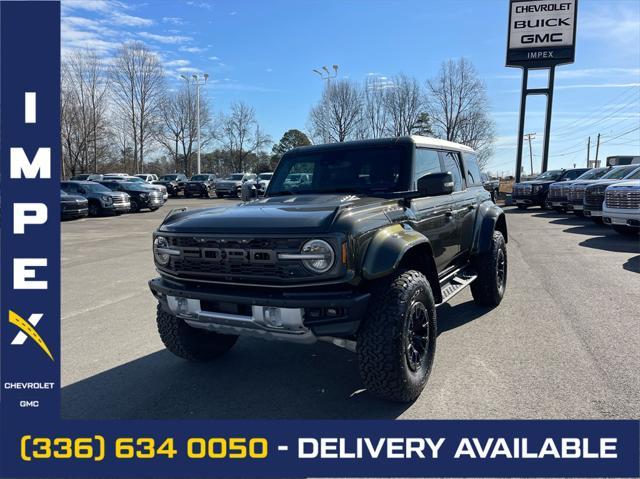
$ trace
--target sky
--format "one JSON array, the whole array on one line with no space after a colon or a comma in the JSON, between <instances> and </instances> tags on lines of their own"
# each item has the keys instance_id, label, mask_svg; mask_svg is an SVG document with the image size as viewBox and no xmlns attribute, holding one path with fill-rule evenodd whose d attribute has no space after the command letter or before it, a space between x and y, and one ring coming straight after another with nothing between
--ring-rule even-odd
<instances>
[{"instance_id":1,"label":"sky","mask_svg":"<svg viewBox=\"0 0 640 479\"><path fill-rule=\"evenodd\" d=\"M158 54L165 67L170 88L179 86L180 74L210 74L205 97L214 111L227 111L232 102L243 101L254 107L261 127L277 142L288 128L308 129L308 111L319 99L324 83L312 70L327 65L339 64L338 77L361 81L372 75L388 78L400 73L416 77L422 84L436 75L442 61L463 56L472 61L486 86L492 116L496 126L496 144L487 170L507 174L514 173L522 71L504 66L508 17L508 0L254 0L238 1L174 0L170 1L62 0L62 55L78 48L92 48L108 59L123 41L134 40L146 42ZM640 154L640 0L579 0L575 63L557 67L554 94L549 169L586 165L587 139L591 136L591 160L596 154L596 136L601 133L600 160L611 155ZM539 171L542 158L545 97L535 96L528 99L525 133L537 133L531 143L535 171ZM529 88L546 87L546 71L530 72ZM523 164L527 172L530 167L528 143L524 146Z\"/></svg>"}]
</instances>

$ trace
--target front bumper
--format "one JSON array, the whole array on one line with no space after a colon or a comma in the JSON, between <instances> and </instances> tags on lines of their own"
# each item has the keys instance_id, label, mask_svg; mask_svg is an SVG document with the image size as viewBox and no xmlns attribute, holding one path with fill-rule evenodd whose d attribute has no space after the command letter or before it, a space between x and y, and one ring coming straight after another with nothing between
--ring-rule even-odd
<instances>
[{"instance_id":1,"label":"front bumper","mask_svg":"<svg viewBox=\"0 0 640 479\"><path fill-rule=\"evenodd\" d=\"M199 195L206 194L211 190L207 186L203 184L201 185L187 185L185 188L185 194Z\"/></svg>"},{"instance_id":2,"label":"front bumper","mask_svg":"<svg viewBox=\"0 0 640 479\"><path fill-rule=\"evenodd\" d=\"M602 212L602 208L597 206L591 205L584 205L584 215L588 217L602 217L603 213Z\"/></svg>"},{"instance_id":3,"label":"front bumper","mask_svg":"<svg viewBox=\"0 0 640 479\"><path fill-rule=\"evenodd\" d=\"M516 204L529 205L542 205L544 200L544 195L536 193L537 194L525 195L521 194L511 195Z\"/></svg>"},{"instance_id":4,"label":"front bumper","mask_svg":"<svg viewBox=\"0 0 640 479\"><path fill-rule=\"evenodd\" d=\"M88 216L88 206L77 208L73 208L61 209L61 217L64 219L83 218Z\"/></svg>"},{"instance_id":5,"label":"front bumper","mask_svg":"<svg viewBox=\"0 0 640 479\"><path fill-rule=\"evenodd\" d=\"M311 343L322 337L352 338L356 333L368 305L370 294L353 290L343 291L308 290L304 292L277 292L254 289L248 290L208 287L174 282L160 277L149 281L149 287L165 311L183 318L192 327L217 331L222 333L243 335L296 342ZM299 315L300 323L294 327L277 327L265 320L266 311L273 308L281 308L283 314ZM178 297L182 299L178 305Z\"/></svg>"},{"instance_id":6,"label":"front bumper","mask_svg":"<svg viewBox=\"0 0 640 479\"><path fill-rule=\"evenodd\" d=\"M605 224L614 225L622 225L636 228L640 228L640 211L629 209L614 209L608 208L603 210L602 216Z\"/></svg>"}]
</instances>

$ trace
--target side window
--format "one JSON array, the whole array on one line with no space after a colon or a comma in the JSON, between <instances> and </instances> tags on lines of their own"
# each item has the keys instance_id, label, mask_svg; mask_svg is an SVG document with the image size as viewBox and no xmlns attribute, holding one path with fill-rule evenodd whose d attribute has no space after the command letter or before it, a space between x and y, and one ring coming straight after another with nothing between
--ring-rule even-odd
<instances>
[{"instance_id":1,"label":"side window","mask_svg":"<svg viewBox=\"0 0 640 479\"><path fill-rule=\"evenodd\" d=\"M414 182L421 177L431 173L438 173L442 171L440 160L440 157L437 151L424 148L416 148L415 155L415 167Z\"/></svg>"},{"instance_id":2,"label":"side window","mask_svg":"<svg viewBox=\"0 0 640 479\"><path fill-rule=\"evenodd\" d=\"M482 176L478 166L477 159L474 154L464 153L463 155L464 163L466 170L467 181L469 186L476 185L482 185Z\"/></svg>"},{"instance_id":3,"label":"side window","mask_svg":"<svg viewBox=\"0 0 640 479\"><path fill-rule=\"evenodd\" d=\"M457 153L451 152L442 152L444 165L443 171L451 173L453 177L454 181L454 191L462 191L464 187L462 175L460 167L459 158Z\"/></svg>"}]
</instances>

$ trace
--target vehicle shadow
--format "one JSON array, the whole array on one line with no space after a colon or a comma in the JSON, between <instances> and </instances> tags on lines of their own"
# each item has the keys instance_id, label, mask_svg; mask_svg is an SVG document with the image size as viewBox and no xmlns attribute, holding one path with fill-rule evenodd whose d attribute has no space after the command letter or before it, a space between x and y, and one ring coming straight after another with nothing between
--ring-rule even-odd
<instances>
[{"instance_id":1,"label":"vehicle shadow","mask_svg":"<svg viewBox=\"0 0 640 479\"><path fill-rule=\"evenodd\" d=\"M359 377L356 354L321 341L313 346L289 344L242 338L228 354L218 360L207 363L192 363L182 360L163 350L148 355L62 388L62 418L68 419L395 419L411 405L378 400L367 393ZM442 334L468 323L484 315L490 309L478 307L471 301L453 306L445 304L438 308L438 333Z\"/></svg>"},{"instance_id":2,"label":"vehicle shadow","mask_svg":"<svg viewBox=\"0 0 640 479\"><path fill-rule=\"evenodd\" d=\"M589 238L578 244L581 246L608 251L624 253L636 253L640 252L640 243L637 238L633 238L625 237L614 232L612 232L605 236L601 236ZM637 257L629 259L623 268L632 271L634 270L626 267L627 263L631 268L635 261L636 270L634 271L638 272L638 264L640 260L638 255Z\"/></svg>"},{"instance_id":3,"label":"vehicle shadow","mask_svg":"<svg viewBox=\"0 0 640 479\"><path fill-rule=\"evenodd\" d=\"M209 363L192 363L182 360L163 350L148 355L62 388L62 417L66 419L357 419L392 419L397 417L410 405L380 401L366 393L359 377L355 353L324 343L318 343L312 346L289 344L242 338L226 356Z\"/></svg>"},{"instance_id":4,"label":"vehicle shadow","mask_svg":"<svg viewBox=\"0 0 640 479\"><path fill-rule=\"evenodd\" d=\"M640 274L640 255L633 257L628 260L624 263L623 268L623 269Z\"/></svg>"},{"instance_id":5,"label":"vehicle shadow","mask_svg":"<svg viewBox=\"0 0 640 479\"><path fill-rule=\"evenodd\" d=\"M491 308L479 306L472 301L454 305L447 303L438 306L437 313L437 321L438 335L465 325L483 316L491 310Z\"/></svg>"}]
</instances>

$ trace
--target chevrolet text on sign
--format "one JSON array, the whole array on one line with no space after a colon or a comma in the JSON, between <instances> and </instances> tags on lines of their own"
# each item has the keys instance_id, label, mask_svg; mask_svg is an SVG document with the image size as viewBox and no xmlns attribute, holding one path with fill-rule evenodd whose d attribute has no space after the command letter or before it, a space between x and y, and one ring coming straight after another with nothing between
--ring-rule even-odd
<instances>
[{"instance_id":1,"label":"chevrolet text on sign","mask_svg":"<svg viewBox=\"0 0 640 479\"><path fill-rule=\"evenodd\" d=\"M540 68L565 63L572 63L574 58L577 0L511 0L510 11L507 62L507 66L527 66Z\"/></svg>"}]
</instances>

